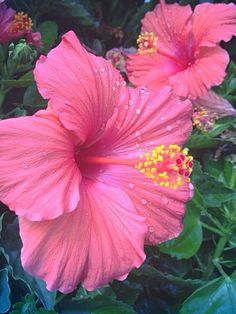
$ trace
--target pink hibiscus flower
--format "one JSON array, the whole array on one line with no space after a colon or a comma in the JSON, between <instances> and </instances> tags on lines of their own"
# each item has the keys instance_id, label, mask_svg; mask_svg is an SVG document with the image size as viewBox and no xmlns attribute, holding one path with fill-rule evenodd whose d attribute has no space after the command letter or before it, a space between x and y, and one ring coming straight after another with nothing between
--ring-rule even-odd
<instances>
[{"instance_id":1,"label":"pink hibiscus flower","mask_svg":"<svg viewBox=\"0 0 236 314\"><path fill-rule=\"evenodd\" d=\"M10 42L13 39L18 38L24 35L27 35L27 42L35 46L42 46L41 38L41 34L38 32L32 32L32 28L33 24L31 19L26 13L20 12L16 13L16 11L12 9L7 7L3 0L1 0L0 3L0 43Z\"/></svg>"},{"instance_id":2,"label":"pink hibiscus flower","mask_svg":"<svg viewBox=\"0 0 236 314\"><path fill-rule=\"evenodd\" d=\"M138 39L139 48L137 54L129 54L127 62L127 70L130 80L135 86L146 85L155 89L165 85L170 85L175 93L180 96L194 99L203 96L213 85L218 85L222 82L225 75L225 70L229 61L229 57L226 51L219 46L220 41L229 41L233 35L236 35L236 7L233 3L227 4L218 4L204 3L196 6L193 13L190 5L185 6L181 6L177 4L168 5L162 0L160 5L159 3L152 12L148 12L142 21L142 25L141 34Z\"/></svg>"},{"instance_id":3,"label":"pink hibiscus flower","mask_svg":"<svg viewBox=\"0 0 236 314\"><path fill-rule=\"evenodd\" d=\"M0 121L0 199L19 215L20 234L23 244L21 257L24 268L29 272L44 279L49 290L58 289L65 293L73 291L80 281L87 290L93 290L113 279L124 280L132 268L141 266L145 258L143 249L144 243L155 244L175 237L182 231L182 220L185 210L185 203L192 197L192 189L188 178L192 167L192 160L181 147L191 130L191 105L189 101L181 101L170 93L170 88L165 88L155 94L151 94L145 89L128 89L118 71L108 61L90 54L83 48L72 31L63 36L62 42L46 56L41 57L36 66L35 75L39 90L44 97L49 100L48 110L39 111L34 117L22 117Z\"/></svg>"}]
</instances>

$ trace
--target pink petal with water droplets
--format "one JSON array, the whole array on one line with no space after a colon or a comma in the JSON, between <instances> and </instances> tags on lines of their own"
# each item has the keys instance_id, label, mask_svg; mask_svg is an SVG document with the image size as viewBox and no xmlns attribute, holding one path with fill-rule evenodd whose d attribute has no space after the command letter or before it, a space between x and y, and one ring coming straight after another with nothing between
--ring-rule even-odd
<instances>
[{"instance_id":1,"label":"pink petal with water droplets","mask_svg":"<svg viewBox=\"0 0 236 314\"><path fill-rule=\"evenodd\" d=\"M162 5L158 4L153 11L147 13L142 21L142 32L154 32L158 37L157 48L160 53L164 53L170 55L178 56L183 59L183 51L181 56L180 52L180 47L184 46L184 41L186 41L189 36L190 26L191 26L189 22L192 14L192 11L190 5L185 6L181 6L178 4L166 5L164 2Z\"/></svg>"},{"instance_id":2,"label":"pink petal with water droplets","mask_svg":"<svg viewBox=\"0 0 236 314\"><path fill-rule=\"evenodd\" d=\"M203 108L209 111L211 113L215 113L218 118L226 116L235 115L236 115L236 111L233 107L227 100L213 92L214 91L209 91L207 94L202 97L200 97L193 101L192 102L195 109L198 110Z\"/></svg>"},{"instance_id":3,"label":"pink petal with water droplets","mask_svg":"<svg viewBox=\"0 0 236 314\"><path fill-rule=\"evenodd\" d=\"M145 244L157 244L177 237L181 232L183 228L183 219L186 208L186 203L193 197L193 190L192 185L186 183L174 190L159 186L154 184L152 180L146 177L137 170L130 167L122 166L111 166L102 176L103 182L110 186L118 187L125 191L133 203L138 213L146 218L146 223L148 230L145 240Z\"/></svg>"},{"instance_id":4,"label":"pink petal with water droplets","mask_svg":"<svg viewBox=\"0 0 236 314\"><path fill-rule=\"evenodd\" d=\"M74 290L79 282L88 290L94 290L114 279L124 280L132 269L141 265L145 259L145 255L143 251L144 240L146 229L143 217L137 215L132 203L128 197L122 190L107 186L99 182L83 181L81 188L81 202L77 209L72 213L64 215L52 221L32 222L20 218L20 233L23 243L23 247L21 257L24 268L33 275L38 276L45 280L49 290L59 290L64 293L68 293Z\"/></svg>"},{"instance_id":5,"label":"pink petal with water droplets","mask_svg":"<svg viewBox=\"0 0 236 314\"><path fill-rule=\"evenodd\" d=\"M11 210L15 211L17 215L26 217L30 220L37 221L45 219L53 219L65 213L73 211L76 207L79 201L79 195L80 173L74 157L74 143L68 131L64 129L56 119L49 116L44 111L47 118L37 117L25 117L3 120L0 123L0 139L1 143L0 156L0 198Z\"/></svg>"},{"instance_id":6,"label":"pink petal with water droplets","mask_svg":"<svg viewBox=\"0 0 236 314\"><path fill-rule=\"evenodd\" d=\"M175 74L183 69L183 66L176 61L167 56L164 56L158 53L156 53L149 56L148 55L132 54L128 54L127 57L126 66L127 74L129 78L130 82L136 86L140 86L145 85L151 88L156 89L164 86L169 84L169 80L168 82L169 77Z\"/></svg>"},{"instance_id":7,"label":"pink petal with water droplets","mask_svg":"<svg viewBox=\"0 0 236 314\"><path fill-rule=\"evenodd\" d=\"M104 137L97 145L97 151L106 144L107 149L106 154L114 158L121 158L132 161L139 160L139 156L146 152L150 152L157 146L163 144L167 145L172 144L182 145L190 134L192 127L191 119L192 113L191 103L187 100L183 102L173 95L170 88L165 88L156 93L150 93L148 89L130 89L123 93L123 97L117 111L117 115L110 120L107 126L107 132ZM97 179L102 181L108 185L118 187L125 191L135 205L140 215L144 215L149 231L146 237L146 242L152 244L161 242L177 236L182 231L182 220L185 210L185 204L192 196L192 191L191 186L187 183L175 190L171 190L154 184L151 180L143 175L139 170L135 169L131 166L109 166L101 166ZM93 173L88 171L86 175L92 178Z\"/></svg>"},{"instance_id":8,"label":"pink petal with water droplets","mask_svg":"<svg viewBox=\"0 0 236 314\"><path fill-rule=\"evenodd\" d=\"M102 140L96 144L98 146L105 142L108 150L112 149L116 152L113 154L132 154L134 156L138 156L144 152L151 150L156 146L163 144L175 144L182 145L190 134L192 129L191 117L192 113L192 107L189 100L182 101L172 93L170 87L166 87L156 92L151 92L146 88L130 88L123 91L121 101L116 112L113 117L109 120L105 134Z\"/></svg>"},{"instance_id":9,"label":"pink petal with water droplets","mask_svg":"<svg viewBox=\"0 0 236 314\"><path fill-rule=\"evenodd\" d=\"M194 63L185 70L177 73L169 78L169 82L173 87L175 93L180 96L184 97L195 98L198 96L202 96L206 93L208 89L215 85L219 85L223 80L226 74L225 71L227 65L229 61L229 57L226 51L219 47L203 47L199 49L199 50Z\"/></svg>"},{"instance_id":10,"label":"pink petal with water droplets","mask_svg":"<svg viewBox=\"0 0 236 314\"><path fill-rule=\"evenodd\" d=\"M204 3L196 6L193 15L193 35L195 39L196 44L202 46L207 46L211 47L214 46L222 40L227 42L231 39L233 35L236 35L236 7L233 3L227 4L219 3L215 4L209 3Z\"/></svg>"},{"instance_id":11,"label":"pink petal with water droplets","mask_svg":"<svg viewBox=\"0 0 236 314\"><path fill-rule=\"evenodd\" d=\"M39 90L44 98L50 99L50 106L58 115L61 121L66 128L75 132L75 133L82 143L86 142L91 143L101 136L107 121L112 115L115 106L119 100L121 86L124 82L118 71L106 60L88 53L81 45L75 34L71 31L62 37L62 41L56 48L49 52L48 57L42 56L36 64L36 68L34 73Z\"/></svg>"}]
</instances>

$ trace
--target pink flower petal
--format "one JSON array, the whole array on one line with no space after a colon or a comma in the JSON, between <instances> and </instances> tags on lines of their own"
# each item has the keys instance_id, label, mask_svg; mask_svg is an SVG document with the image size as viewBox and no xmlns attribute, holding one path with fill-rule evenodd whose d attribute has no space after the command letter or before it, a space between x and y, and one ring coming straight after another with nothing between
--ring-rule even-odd
<instances>
[{"instance_id":1,"label":"pink flower petal","mask_svg":"<svg viewBox=\"0 0 236 314\"><path fill-rule=\"evenodd\" d=\"M190 25L189 21L192 15L192 11L190 5L185 6L181 6L178 4L167 5L164 3L157 5L153 11L147 13L142 21L142 32L154 32L158 37L157 46L158 52L166 54L176 56L183 58L180 54L180 46L182 46L187 39L189 35Z\"/></svg>"},{"instance_id":2,"label":"pink flower petal","mask_svg":"<svg viewBox=\"0 0 236 314\"><path fill-rule=\"evenodd\" d=\"M174 75L169 78L169 82L173 87L175 93L180 96L185 97L195 98L198 96L202 96L206 93L208 89L215 85L219 85L223 80L225 76L225 69L229 61L229 57L226 51L219 47L204 47L200 48L195 62L185 70Z\"/></svg>"},{"instance_id":3,"label":"pink flower petal","mask_svg":"<svg viewBox=\"0 0 236 314\"><path fill-rule=\"evenodd\" d=\"M207 110L211 113L215 113L218 118L226 116L235 115L236 115L236 111L228 101L214 92L210 90L207 94L202 97L197 98L197 99L192 102L196 110L203 108Z\"/></svg>"},{"instance_id":4,"label":"pink flower petal","mask_svg":"<svg viewBox=\"0 0 236 314\"><path fill-rule=\"evenodd\" d=\"M192 115L192 107L190 101L182 101L171 93L171 87L166 87L154 93L145 88L136 89L132 88L127 89L123 92L120 104L116 113L108 123L106 132L102 140L96 144L98 147L106 143L107 150L114 150L114 155L120 154L121 155L131 154L137 156L151 150L156 146L163 144L167 145L172 144L182 145L190 134L192 129L191 117Z\"/></svg>"},{"instance_id":5,"label":"pink flower petal","mask_svg":"<svg viewBox=\"0 0 236 314\"><path fill-rule=\"evenodd\" d=\"M74 290L79 282L88 290L93 290L105 284L114 279L124 280L133 267L138 267L143 263L145 256L143 250L144 240L146 229L143 218L136 214L136 212L130 200L122 190L110 187L98 182L85 181L81 185L81 201L77 210L72 213L63 215L55 220L39 222L31 222L21 218L20 221L20 233L23 243L22 255L21 255L24 268L32 274L42 278L46 281L48 290L58 289L64 293L68 293Z\"/></svg>"},{"instance_id":6,"label":"pink flower petal","mask_svg":"<svg viewBox=\"0 0 236 314\"><path fill-rule=\"evenodd\" d=\"M120 89L124 82L118 71L106 60L88 53L82 46L74 33L71 31L63 36L62 41L58 46L49 53L47 57L42 56L36 65L35 74L36 79L39 90L43 97L51 100L50 104L55 112L59 115L61 121L66 128L75 132L80 139L81 143L94 141L101 136L107 121L110 118L119 99Z\"/></svg>"},{"instance_id":7,"label":"pink flower petal","mask_svg":"<svg viewBox=\"0 0 236 314\"><path fill-rule=\"evenodd\" d=\"M163 86L168 85L168 78L178 72L183 70L187 65L185 59L188 59L189 48L187 47L189 36L189 21L192 11L190 6L181 6L177 4L169 5L162 4L164 5L157 5L153 11L147 13L142 21L142 32L153 32L158 36L157 45L157 53L149 54L128 54L126 66L129 79L135 86L145 85L151 88L157 88Z\"/></svg>"},{"instance_id":8,"label":"pink flower petal","mask_svg":"<svg viewBox=\"0 0 236 314\"><path fill-rule=\"evenodd\" d=\"M74 158L74 144L70 134L60 124L57 120L50 117L44 111L47 118L37 117L25 117L3 120L0 123L0 139L1 143L0 158L0 199L19 215L34 221L56 218L62 214L73 211L76 207L79 201L79 194L80 172Z\"/></svg>"},{"instance_id":9,"label":"pink flower petal","mask_svg":"<svg viewBox=\"0 0 236 314\"><path fill-rule=\"evenodd\" d=\"M157 244L177 237L181 232L183 228L183 223L182 223L186 207L186 203L193 197L193 190L192 185L187 183L179 187L175 190L155 185L152 180L146 177L135 169L125 166L112 166L102 174L101 180L108 185L118 187L127 193L127 194L133 203L138 213L146 218L146 224L148 227L148 231L145 240L145 244Z\"/></svg>"},{"instance_id":10,"label":"pink flower petal","mask_svg":"<svg viewBox=\"0 0 236 314\"><path fill-rule=\"evenodd\" d=\"M170 88L165 88L155 93L151 93L146 89L129 89L123 96L120 106L118 106L117 115L110 120L107 126L107 132L102 140L97 145L95 151L106 145L108 156L125 160L132 161L139 158L139 156L147 152L151 152L156 146L163 144L167 145L172 144L182 145L190 133L192 128L191 118L192 114L191 104L188 100L182 101L173 95ZM182 220L185 209L185 204L192 196L192 191L191 186L187 183L175 190L172 190L156 185L139 171L131 166L105 165L101 165L98 172L96 179L102 181L110 186L119 187L127 193L134 204L139 213L146 218L146 222L149 228L149 231L146 237L146 243L159 243L174 237L178 235L182 229ZM94 172L87 169L86 176L94 179Z\"/></svg>"},{"instance_id":11,"label":"pink flower petal","mask_svg":"<svg viewBox=\"0 0 236 314\"><path fill-rule=\"evenodd\" d=\"M12 22L13 22L16 11L10 8L8 8L4 2L5 1L1 1L0 4L0 43L4 43L10 41L12 38L11 34L8 33L8 30Z\"/></svg>"},{"instance_id":12,"label":"pink flower petal","mask_svg":"<svg viewBox=\"0 0 236 314\"><path fill-rule=\"evenodd\" d=\"M233 35L236 35L236 7L233 3L227 4L220 3L214 4L209 3L205 3L196 6L193 15L193 34L195 37L195 41L197 45L204 46L214 46L222 40L227 42L231 39Z\"/></svg>"},{"instance_id":13,"label":"pink flower petal","mask_svg":"<svg viewBox=\"0 0 236 314\"><path fill-rule=\"evenodd\" d=\"M150 55L132 54L127 54L126 68L127 72L130 82L136 86L140 86L145 85L151 88L158 89L156 88L162 87L169 84L168 78L173 75L182 70L183 67L176 61L167 56L164 56L158 53Z\"/></svg>"}]
</instances>

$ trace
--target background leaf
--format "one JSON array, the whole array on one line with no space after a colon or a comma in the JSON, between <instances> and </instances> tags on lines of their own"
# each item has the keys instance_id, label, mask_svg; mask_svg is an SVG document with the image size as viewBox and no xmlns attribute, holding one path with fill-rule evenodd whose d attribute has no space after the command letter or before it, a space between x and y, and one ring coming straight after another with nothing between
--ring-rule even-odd
<instances>
[{"instance_id":1,"label":"background leaf","mask_svg":"<svg viewBox=\"0 0 236 314\"><path fill-rule=\"evenodd\" d=\"M10 298L10 293L11 293L8 281L8 271L7 269L4 269L0 270L0 313L5 313L9 310L11 305Z\"/></svg>"},{"instance_id":2,"label":"background leaf","mask_svg":"<svg viewBox=\"0 0 236 314\"><path fill-rule=\"evenodd\" d=\"M227 278L221 277L214 280L208 283L208 284L197 290L185 301L180 311L180 314L216 314L228 313L231 314L236 314L236 271L232 276Z\"/></svg>"}]
</instances>

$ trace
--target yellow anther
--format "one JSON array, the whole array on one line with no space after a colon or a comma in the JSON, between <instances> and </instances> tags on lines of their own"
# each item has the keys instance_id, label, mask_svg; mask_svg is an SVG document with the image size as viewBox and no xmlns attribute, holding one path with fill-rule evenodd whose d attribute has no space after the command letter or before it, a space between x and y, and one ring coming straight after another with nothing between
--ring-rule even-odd
<instances>
[{"instance_id":1,"label":"yellow anther","mask_svg":"<svg viewBox=\"0 0 236 314\"><path fill-rule=\"evenodd\" d=\"M145 32L140 34L137 40L138 47L138 52L141 54L151 54L156 52L157 50L157 43L158 37L152 32Z\"/></svg>"},{"instance_id":2,"label":"yellow anther","mask_svg":"<svg viewBox=\"0 0 236 314\"><path fill-rule=\"evenodd\" d=\"M8 27L8 32L13 33L18 33L25 32L31 29L33 25L32 20L26 13L22 12L19 12L15 14L14 19L11 24L9 28Z\"/></svg>"},{"instance_id":3,"label":"yellow anther","mask_svg":"<svg viewBox=\"0 0 236 314\"><path fill-rule=\"evenodd\" d=\"M169 146L161 145L155 147L151 153L149 152L140 157L141 161L135 165L136 170L137 169L146 176L153 180L155 184L166 187L171 189L175 189L182 185L186 182L189 182L189 177L192 171L193 162L191 161L193 160L192 156L188 156L188 151L187 147L182 150L178 145L174 144L170 144Z\"/></svg>"}]
</instances>

